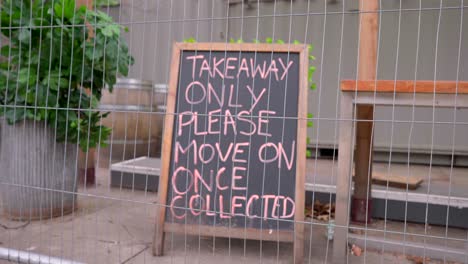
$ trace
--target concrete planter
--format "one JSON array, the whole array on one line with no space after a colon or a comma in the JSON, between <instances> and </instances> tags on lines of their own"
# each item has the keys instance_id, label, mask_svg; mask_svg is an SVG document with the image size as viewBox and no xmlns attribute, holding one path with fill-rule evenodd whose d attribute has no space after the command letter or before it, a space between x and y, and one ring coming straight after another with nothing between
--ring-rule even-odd
<instances>
[{"instance_id":1,"label":"concrete planter","mask_svg":"<svg viewBox=\"0 0 468 264\"><path fill-rule=\"evenodd\" d=\"M1 123L0 154L0 196L2 200L4 214L11 219L24 220L44 219L63 215L72 212L76 207L76 200L77 183L76 179L77 155L77 145L56 142L54 128L47 125L43 122L27 121L22 121L14 125L8 125L4 119Z\"/></svg>"}]
</instances>

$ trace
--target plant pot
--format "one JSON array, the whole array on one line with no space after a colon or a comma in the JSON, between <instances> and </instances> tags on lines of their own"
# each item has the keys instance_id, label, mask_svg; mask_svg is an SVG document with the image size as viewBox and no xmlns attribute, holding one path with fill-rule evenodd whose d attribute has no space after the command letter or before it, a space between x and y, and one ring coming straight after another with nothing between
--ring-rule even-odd
<instances>
[{"instance_id":1,"label":"plant pot","mask_svg":"<svg viewBox=\"0 0 468 264\"><path fill-rule=\"evenodd\" d=\"M0 196L2 200L4 214L11 219L18 220L25 220L46 219L71 213L76 207L76 198L77 184L76 180L77 154L77 145L66 143L57 143L55 137L55 129L43 122L28 121L21 121L14 125L8 125L5 120L1 121L0 162Z\"/></svg>"}]
</instances>

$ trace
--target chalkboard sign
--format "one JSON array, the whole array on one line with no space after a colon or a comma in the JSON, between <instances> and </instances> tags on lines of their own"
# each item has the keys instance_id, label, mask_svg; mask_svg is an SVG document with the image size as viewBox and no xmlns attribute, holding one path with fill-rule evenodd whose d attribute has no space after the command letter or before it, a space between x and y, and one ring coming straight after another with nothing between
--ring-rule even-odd
<instances>
[{"instance_id":1,"label":"chalkboard sign","mask_svg":"<svg viewBox=\"0 0 468 264\"><path fill-rule=\"evenodd\" d=\"M293 241L302 247L302 226L295 221L303 221L304 205L304 183L306 122L307 60L306 47L301 45L198 43L194 44L175 44L174 49L163 145L163 163L159 187L159 203L164 206L159 210L155 240L155 254L162 254L164 232L178 232L197 235L210 235L237 238L288 241Z\"/></svg>"}]
</instances>

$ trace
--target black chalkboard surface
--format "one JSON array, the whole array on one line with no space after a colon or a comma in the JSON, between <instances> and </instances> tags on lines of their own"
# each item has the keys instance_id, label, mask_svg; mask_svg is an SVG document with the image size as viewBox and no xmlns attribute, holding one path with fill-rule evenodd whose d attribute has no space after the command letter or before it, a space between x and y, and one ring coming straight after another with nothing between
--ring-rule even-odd
<instances>
[{"instance_id":1,"label":"black chalkboard surface","mask_svg":"<svg viewBox=\"0 0 468 264\"><path fill-rule=\"evenodd\" d=\"M160 240L165 231L244 238L253 238L267 240L293 240L294 231L298 231L296 220L303 219L304 206L305 122L307 81L305 47L301 45L273 45L200 43L196 44L176 44L171 80L163 146L163 165L160 185L159 202L164 204L159 217Z\"/></svg>"}]
</instances>

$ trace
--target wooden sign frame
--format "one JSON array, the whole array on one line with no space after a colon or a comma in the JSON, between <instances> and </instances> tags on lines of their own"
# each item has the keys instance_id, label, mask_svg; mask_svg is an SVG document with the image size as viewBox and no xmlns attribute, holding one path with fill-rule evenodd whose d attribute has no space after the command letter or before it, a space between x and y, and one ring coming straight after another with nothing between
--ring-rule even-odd
<instances>
[{"instance_id":1,"label":"wooden sign frame","mask_svg":"<svg viewBox=\"0 0 468 264\"><path fill-rule=\"evenodd\" d=\"M304 217L305 191L307 112L308 72L308 49L306 45L288 44L222 43L175 43L173 47L167 103L162 148L162 162L158 194L158 206L156 218L156 225L153 243L153 254L159 256L163 254L165 232L173 232L185 234L247 239L294 242L294 263L303 263ZM171 223L166 223L166 208L172 147L175 106L177 98L177 89L179 78L179 70L181 54L183 50L192 51L218 51L251 52L294 53L299 54L299 77L297 135L296 164L296 171L295 196L296 210L294 218L294 231L263 230L252 228L239 228Z\"/></svg>"}]
</instances>

